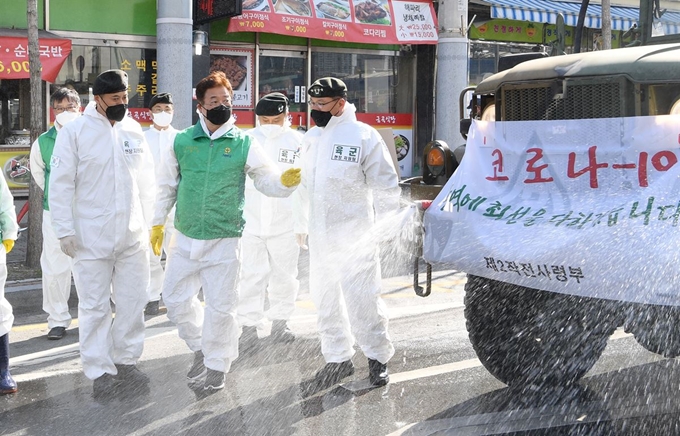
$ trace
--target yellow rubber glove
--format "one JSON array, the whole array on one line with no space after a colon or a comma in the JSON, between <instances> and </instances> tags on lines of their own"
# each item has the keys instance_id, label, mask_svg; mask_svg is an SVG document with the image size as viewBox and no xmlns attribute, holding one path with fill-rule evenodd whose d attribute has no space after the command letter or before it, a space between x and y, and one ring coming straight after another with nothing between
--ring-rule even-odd
<instances>
[{"instance_id":1,"label":"yellow rubber glove","mask_svg":"<svg viewBox=\"0 0 680 436\"><path fill-rule=\"evenodd\" d=\"M299 168L292 168L287 170L282 174L280 179L282 184L287 187L294 187L300 184L301 178L300 171L302 170Z\"/></svg>"},{"instance_id":2,"label":"yellow rubber glove","mask_svg":"<svg viewBox=\"0 0 680 436\"><path fill-rule=\"evenodd\" d=\"M5 239L7 240L3 240L2 242L7 253L11 252L12 248L13 249L15 242L14 240L10 239Z\"/></svg>"},{"instance_id":3,"label":"yellow rubber glove","mask_svg":"<svg viewBox=\"0 0 680 436\"><path fill-rule=\"evenodd\" d=\"M156 256L160 256L163 242L164 234L164 225L157 225L152 227L150 241L153 251Z\"/></svg>"}]
</instances>

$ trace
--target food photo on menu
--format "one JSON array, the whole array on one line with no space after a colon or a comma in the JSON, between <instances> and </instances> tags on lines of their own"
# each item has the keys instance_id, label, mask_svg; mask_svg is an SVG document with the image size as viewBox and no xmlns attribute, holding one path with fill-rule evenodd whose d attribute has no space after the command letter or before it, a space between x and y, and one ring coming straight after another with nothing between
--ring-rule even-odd
<instances>
[{"instance_id":1,"label":"food photo on menu","mask_svg":"<svg viewBox=\"0 0 680 436\"><path fill-rule=\"evenodd\" d=\"M308 17L312 15L309 0L276 0L274 3L274 10L276 13L303 16L308 16Z\"/></svg>"},{"instance_id":2,"label":"food photo on menu","mask_svg":"<svg viewBox=\"0 0 680 436\"><path fill-rule=\"evenodd\" d=\"M247 84L247 63L248 61L246 56L211 55L210 60L211 63L210 72L219 71L224 72L231 84L234 91L246 90Z\"/></svg>"},{"instance_id":3,"label":"food photo on menu","mask_svg":"<svg viewBox=\"0 0 680 436\"><path fill-rule=\"evenodd\" d=\"M270 9L268 0L242 0L242 10L270 12Z\"/></svg>"},{"instance_id":4,"label":"food photo on menu","mask_svg":"<svg viewBox=\"0 0 680 436\"><path fill-rule=\"evenodd\" d=\"M391 25L391 19L389 11L389 6L386 0L383 1L379 0L367 0L363 1L355 1L354 4L355 21L367 24L384 25Z\"/></svg>"},{"instance_id":5,"label":"food photo on menu","mask_svg":"<svg viewBox=\"0 0 680 436\"><path fill-rule=\"evenodd\" d=\"M318 18L345 21L351 21L351 15L349 2L344 0L315 0L316 15Z\"/></svg>"}]
</instances>

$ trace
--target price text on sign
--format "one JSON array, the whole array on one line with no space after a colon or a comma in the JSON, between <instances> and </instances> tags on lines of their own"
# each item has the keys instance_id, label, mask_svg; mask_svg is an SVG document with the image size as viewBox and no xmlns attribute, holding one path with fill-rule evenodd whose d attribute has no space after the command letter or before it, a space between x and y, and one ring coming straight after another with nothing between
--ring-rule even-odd
<instances>
[{"instance_id":1,"label":"price text on sign","mask_svg":"<svg viewBox=\"0 0 680 436\"><path fill-rule=\"evenodd\" d=\"M30 77L28 46L28 42L26 36L8 36L0 39L0 79L25 79ZM41 78L49 82L54 82L62 65L71 52L71 41L67 39L46 39L40 38L38 48L38 53L41 65Z\"/></svg>"}]
</instances>

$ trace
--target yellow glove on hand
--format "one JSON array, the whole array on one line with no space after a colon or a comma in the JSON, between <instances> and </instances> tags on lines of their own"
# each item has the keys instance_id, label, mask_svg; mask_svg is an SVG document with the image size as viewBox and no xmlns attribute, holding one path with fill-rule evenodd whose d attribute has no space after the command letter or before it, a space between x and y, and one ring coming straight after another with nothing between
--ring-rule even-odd
<instances>
[{"instance_id":1,"label":"yellow glove on hand","mask_svg":"<svg viewBox=\"0 0 680 436\"><path fill-rule=\"evenodd\" d=\"M156 256L160 256L163 242L164 234L164 225L157 225L152 227L150 239L151 246L153 251Z\"/></svg>"},{"instance_id":2,"label":"yellow glove on hand","mask_svg":"<svg viewBox=\"0 0 680 436\"><path fill-rule=\"evenodd\" d=\"M5 239L7 240L3 240L2 242L6 251L6 253L8 253L13 249L15 242L16 241L9 239Z\"/></svg>"},{"instance_id":3,"label":"yellow glove on hand","mask_svg":"<svg viewBox=\"0 0 680 436\"><path fill-rule=\"evenodd\" d=\"M282 174L280 179L282 184L286 187L294 187L300 184L301 178L300 171L302 170L299 168L292 168L287 170Z\"/></svg>"}]
</instances>

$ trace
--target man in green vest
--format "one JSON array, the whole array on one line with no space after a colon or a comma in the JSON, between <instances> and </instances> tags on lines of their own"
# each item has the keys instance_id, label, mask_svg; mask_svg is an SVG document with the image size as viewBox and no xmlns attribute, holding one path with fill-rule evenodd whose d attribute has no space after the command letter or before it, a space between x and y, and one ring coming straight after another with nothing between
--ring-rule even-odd
<instances>
[{"instance_id":1,"label":"man in green vest","mask_svg":"<svg viewBox=\"0 0 680 436\"><path fill-rule=\"evenodd\" d=\"M44 190L42 231L43 237L43 247L40 260L42 272L43 309L48 315L48 331L47 338L51 340L60 340L64 335L71 322L71 317L68 305L68 301L71 290L71 278L72 262L70 257L61 250L59 241L54 232L48 203L50 167L50 161L58 131L65 125L81 116L81 104L79 95L75 90L67 88L59 88L51 95L50 103L55 116L54 126L40 136L32 145L30 155L31 174L37 185Z\"/></svg>"},{"instance_id":2,"label":"man in green vest","mask_svg":"<svg viewBox=\"0 0 680 436\"><path fill-rule=\"evenodd\" d=\"M232 114L233 89L224 73L217 71L202 79L196 86L196 97L198 102L199 122L177 134L172 148L158 172L156 206L151 236L151 245L156 255L160 254L166 217L174 204L176 208L174 225L176 229L169 243L162 295L168 311L168 318L177 324L179 335L194 353L194 362L187 375L191 386L211 393L224 387L225 375L234 359L238 357L238 325L236 317L238 298L237 282L241 265L240 240L244 226L243 212L245 176L253 178L256 189L268 196L285 197L291 194L300 181L300 169L292 168L282 173L268 157L254 137L235 126L235 119ZM197 297L201 286L205 299L205 310Z\"/></svg>"}]
</instances>

